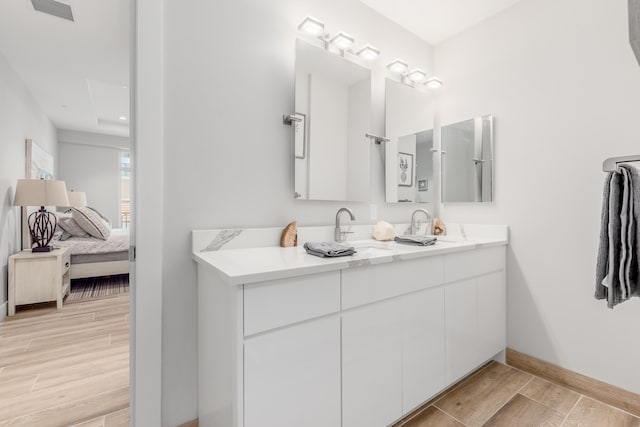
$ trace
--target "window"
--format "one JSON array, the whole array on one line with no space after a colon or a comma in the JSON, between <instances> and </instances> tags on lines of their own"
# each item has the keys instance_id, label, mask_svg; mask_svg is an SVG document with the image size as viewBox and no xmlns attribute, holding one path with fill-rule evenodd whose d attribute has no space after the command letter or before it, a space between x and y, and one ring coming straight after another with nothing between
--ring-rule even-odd
<instances>
[{"instance_id":1,"label":"window","mask_svg":"<svg viewBox=\"0 0 640 427\"><path fill-rule=\"evenodd\" d=\"M127 150L126 152L120 152L120 212L122 228L128 229L131 218L131 204L130 195L131 159L130 154Z\"/></svg>"}]
</instances>

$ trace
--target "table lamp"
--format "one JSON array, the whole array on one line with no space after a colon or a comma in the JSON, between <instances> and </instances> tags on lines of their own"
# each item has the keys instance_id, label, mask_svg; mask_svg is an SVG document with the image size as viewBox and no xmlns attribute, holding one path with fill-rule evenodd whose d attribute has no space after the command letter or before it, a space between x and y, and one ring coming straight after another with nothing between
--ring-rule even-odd
<instances>
[{"instance_id":1,"label":"table lamp","mask_svg":"<svg viewBox=\"0 0 640 427\"><path fill-rule=\"evenodd\" d=\"M71 190L72 191L67 191L67 195L69 204L66 206L73 207L83 207L87 206L86 192L77 191Z\"/></svg>"},{"instance_id":2,"label":"table lamp","mask_svg":"<svg viewBox=\"0 0 640 427\"><path fill-rule=\"evenodd\" d=\"M14 204L16 206L40 206L39 210L29 215L28 220L28 224L32 242L32 252L48 252L52 250L49 244L55 231L57 224L57 220L55 214L46 210L44 206L69 206L65 182L52 180L22 179L17 182Z\"/></svg>"}]
</instances>

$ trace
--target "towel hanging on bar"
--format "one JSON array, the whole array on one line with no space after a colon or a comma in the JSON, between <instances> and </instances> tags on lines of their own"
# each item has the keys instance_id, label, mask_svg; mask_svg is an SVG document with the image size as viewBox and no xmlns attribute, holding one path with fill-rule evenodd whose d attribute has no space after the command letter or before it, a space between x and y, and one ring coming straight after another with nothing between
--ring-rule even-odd
<instances>
[{"instance_id":1,"label":"towel hanging on bar","mask_svg":"<svg viewBox=\"0 0 640 427\"><path fill-rule=\"evenodd\" d=\"M640 296L640 226L640 171L631 165L621 164L616 169L608 174L604 185L599 249L596 268L596 281L595 298L600 299L607 299L608 307L612 308L634 296Z\"/></svg>"}]
</instances>

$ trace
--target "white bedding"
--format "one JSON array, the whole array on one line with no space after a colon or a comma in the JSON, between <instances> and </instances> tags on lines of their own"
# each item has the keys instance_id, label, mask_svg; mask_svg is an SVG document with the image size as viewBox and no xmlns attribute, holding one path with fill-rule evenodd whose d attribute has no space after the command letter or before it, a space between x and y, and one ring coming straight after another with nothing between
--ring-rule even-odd
<instances>
[{"instance_id":1,"label":"white bedding","mask_svg":"<svg viewBox=\"0 0 640 427\"><path fill-rule=\"evenodd\" d=\"M106 241L92 237L72 237L62 242L55 237L51 242L51 247L65 247L70 249L70 255L91 254L98 254L129 251L129 231L125 229L112 229L110 236Z\"/></svg>"}]
</instances>

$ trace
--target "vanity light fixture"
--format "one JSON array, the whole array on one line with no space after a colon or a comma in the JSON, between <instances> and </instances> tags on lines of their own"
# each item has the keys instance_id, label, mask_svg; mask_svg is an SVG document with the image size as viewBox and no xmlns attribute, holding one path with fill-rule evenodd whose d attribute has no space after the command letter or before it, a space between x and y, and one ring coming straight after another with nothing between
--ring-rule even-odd
<instances>
[{"instance_id":1,"label":"vanity light fixture","mask_svg":"<svg viewBox=\"0 0 640 427\"><path fill-rule=\"evenodd\" d=\"M404 73L408 68L408 64L403 61L399 59L394 60L394 61L387 65L387 69L388 69L393 72L400 73Z\"/></svg>"},{"instance_id":2,"label":"vanity light fixture","mask_svg":"<svg viewBox=\"0 0 640 427\"><path fill-rule=\"evenodd\" d=\"M366 46L359 50L357 53L358 56L366 60L373 60L377 58L379 56L380 52L378 49L370 45L366 45Z\"/></svg>"},{"instance_id":3,"label":"vanity light fixture","mask_svg":"<svg viewBox=\"0 0 640 427\"><path fill-rule=\"evenodd\" d=\"M443 81L436 77L432 77L428 79L427 79L425 83L426 86L430 89L440 89L443 85Z\"/></svg>"},{"instance_id":4,"label":"vanity light fixture","mask_svg":"<svg viewBox=\"0 0 640 427\"><path fill-rule=\"evenodd\" d=\"M334 45L344 51L348 49L355 43L355 39L344 32L340 32L334 36L330 41Z\"/></svg>"},{"instance_id":5,"label":"vanity light fixture","mask_svg":"<svg viewBox=\"0 0 640 427\"><path fill-rule=\"evenodd\" d=\"M307 16L298 27L298 29L314 36L320 36L324 31L324 24L320 21L310 16Z\"/></svg>"},{"instance_id":6,"label":"vanity light fixture","mask_svg":"<svg viewBox=\"0 0 640 427\"><path fill-rule=\"evenodd\" d=\"M422 82L427 79L427 74L423 71L419 69L415 69L411 71L405 76L412 82L418 83Z\"/></svg>"}]
</instances>

